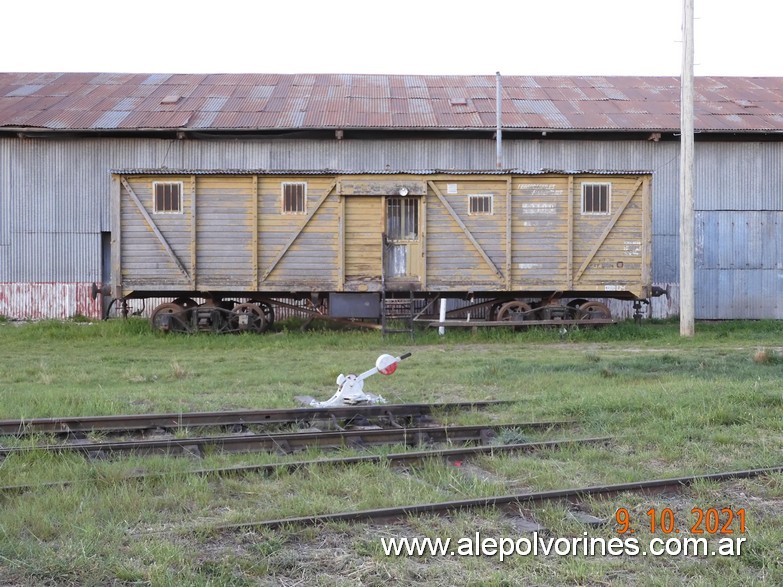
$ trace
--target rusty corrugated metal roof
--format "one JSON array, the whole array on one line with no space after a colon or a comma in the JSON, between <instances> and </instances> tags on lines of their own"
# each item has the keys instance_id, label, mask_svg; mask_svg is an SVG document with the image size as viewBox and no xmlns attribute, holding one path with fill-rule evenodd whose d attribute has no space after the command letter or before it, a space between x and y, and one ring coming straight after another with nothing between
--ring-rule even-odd
<instances>
[{"instance_id":1,"label":"rusty corrugated metal roof","mask_svg":"<svg viewBox=\"0 0 783 587\"><path fill-rule=\"evenodd\" d=\"M0 73L0 127L63 130L203 130L392 129L492 130L495 126L495 76L446 76L318 74L148 74L76 73ZM679 126L679 77L535 76L503 76L502 120L504 129L583 131L676 131ZM695 128L701 132L783 132L783 78L701 77L696 79Z\"/></svg>"},{"instance_id":2,"label":"rusty corrugated metal roof","mask_svg":"<svg viewBox=\"0 0 783 587\"><path fill-rule=\"evenodd\" d=\"M250 175L317 175L321 176L346 175L435 175L443 174L452 175L475 175L477 170L431 169L377 170L366 169L360 170L303 170L299 169L283 170L253 169L192 169L148 168L134 168L130 169L110 169L111 173L127 176L138 175ZM585 175L638 175L653 174L651 170L602 170L580 169L554 169L545 168L537 170L509 169L482 170L481 175L517 175L534 176L554 174Z\"/></svg>"}]
</instances>

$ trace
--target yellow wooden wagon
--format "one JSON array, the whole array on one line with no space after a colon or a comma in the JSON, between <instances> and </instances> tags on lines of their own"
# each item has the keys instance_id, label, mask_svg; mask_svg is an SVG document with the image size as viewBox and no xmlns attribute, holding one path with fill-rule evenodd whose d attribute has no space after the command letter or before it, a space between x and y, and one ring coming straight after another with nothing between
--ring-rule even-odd
<instances>
[{"instance_id":1,"label":"yellow wooden wagon","mask_svg":"<svg viewBox=\"0 0 783 587\"><path fill-rule=\"evenodd\" d=\"M307 300L295 306L326 317L382 321L392 309L407 304L411 312L426 318L436 298L451 298L477 301L467 309L485 316L487 323L612 320L607 306L596 299L644 300L655 294L651 284L651 174L646 172L454 172L350 174L319 172L293 172L136 170L113 172L113 296L118 299L172 297L153 312L153 324L163 329L232 331L245 329L263 331L273 321L275 305L290 306L293 300Z\"/></svg>"}]
</instances>

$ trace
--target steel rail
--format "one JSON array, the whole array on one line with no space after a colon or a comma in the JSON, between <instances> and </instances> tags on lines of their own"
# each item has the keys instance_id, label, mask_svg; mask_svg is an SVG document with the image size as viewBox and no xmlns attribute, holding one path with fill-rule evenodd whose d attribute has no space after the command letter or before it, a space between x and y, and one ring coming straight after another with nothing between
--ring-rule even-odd
<instances>
[{"instance_id":1,"label":"steel rail","mask_svg":"<svg viewBox=\"0 0 783 587\"><path fill-rule=\"evenodd\" d=\"M37 433L63 434L93 432L126 432L150 429L178 429L190 427L209 427L243 425L280 425L311 421L315 419L339 419L391 417L396 418L413 418L430 415L434 412L451 410L480 409L512 403L501 399L497 401L456 402L452 403L381 404L320 408L313 407L205 412L89 416L40 418L12 420L0 420L0 435L22 436Z\"/></svg>"},{"instance_id":2,"label":"steel rail","mask_svg":"<svg viewBox=\"0 0 783 587\"><path fill-rule=\"evenodd\" d=\"M545 449L555 449L565 446L609 442L613 437L590 437L582 438L495 445L468 446L420 451L416 450L380 455L363 455L344 457L251 465L241 465L217 468L197 469L186 471L151 473L136 473L120 478L119 481L137 481L154 478L175 477L186 475L193 475L203 477L224 477L256 474L271 476L285 472L290 473L311 467L341 467L367 463L397 466L406 463L415 463L433 459L444 459L448 461L479 456L490 456L514 452L529 452ZM9 493L21 493L32 490L59 487L66 487L79 482L100 482L100 478L91 477L87 479L79 479L35 484L0 486L0 494Z\"/></svg>"},{"instance_id":3,"label":"steel rail","mask_svg":"<svg viewBox=\"0 0 783 587\"><path fill-rule=\"evenodd\" d=\"M678 489L702 481L723 482L735 479L746 479L776 473L783 473L783 465L766 468L707 474L606 485L523 493L453 501L399 506L358 511L228 524L209 525L209 530L229 531L255 529L275 529L285 527L315 526L331 522L347 522L386 519L393 519L429 513L441 514L453 511L487 507L504 506L515 503L532 503L569 499L577 499L593 496L607 496L628 492L661 491L667 489Z\"/></svg>"},{"instance_id":4,"label":"steel rail","mask_svg":"<svg viewBox=\"0 0 783 587\"><path fill-rule=\"evenodd\" d=\"M102 457L119 453L142 455L161 454L184 454L194 456L202 456L208 447L224 452L277 452L288 453L309 448L337 448L345 446L361 446L375 444L395 444L418 445L436 442L485 442L504 430L553 428L575 422L570 420L529 422L495 425L449 426L431 426L411 428L400 428L280 433L199 437L176 439L68 443L17 447L0 447L0 456L5 457L37 451L54 453L76 452L95 457Z\"/></svg>"}]
</instances>

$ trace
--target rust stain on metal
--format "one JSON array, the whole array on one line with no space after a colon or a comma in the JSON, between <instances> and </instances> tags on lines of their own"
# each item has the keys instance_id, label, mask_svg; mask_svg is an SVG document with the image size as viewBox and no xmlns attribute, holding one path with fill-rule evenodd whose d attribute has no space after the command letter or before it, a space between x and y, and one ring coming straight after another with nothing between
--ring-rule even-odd
<instances>
[{"instance_id":1,"label":"rust stain on metal","mask_svg":"<svg viewBox=\"0 0 783 587\"><path fill-rule=\"evenodd\" d=\"M100 319L102 312L102 303L100 297L93 301L91 294L92 283L0 283L0 316L11 316L23 319L48 319L52 318L63 319L78 315L96 319Z\"/></svg>"}]
</instances>

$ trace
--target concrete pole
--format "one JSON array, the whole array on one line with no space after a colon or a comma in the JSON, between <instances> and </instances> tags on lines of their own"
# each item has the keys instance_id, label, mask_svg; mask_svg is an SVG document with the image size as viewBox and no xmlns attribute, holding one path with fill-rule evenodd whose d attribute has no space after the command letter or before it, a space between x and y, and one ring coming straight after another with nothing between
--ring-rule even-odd
<instances>
[{"instance_id":1,"label":"concrete pole","mask_svg":"<svg viewBox=\"0 0 783 587\"><path fill-rule=\"evenodd\" d=\"M447 309L447 298L440 298L439 322L444 323L446 319ZM441 336L445 335L445 326L440 326L438 330L439 335Z\"/></svg>"},{"instance_id":2,"label":"concrete pole","mask_svg":"<svg viewBox=\"0 0 783 587\"><path fill-rule=\"evenodd\" d=\"M681 89L681 150L680 173L680 334L684 337L693 337L695 332L694 308L695 304L694 283L694 259L695 253L694 234L694 71L693 17L694 7L694 0L683 0L683 39Z\"/></svg>"}]
</instances>

